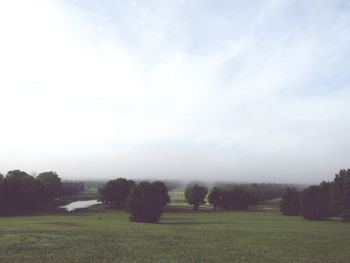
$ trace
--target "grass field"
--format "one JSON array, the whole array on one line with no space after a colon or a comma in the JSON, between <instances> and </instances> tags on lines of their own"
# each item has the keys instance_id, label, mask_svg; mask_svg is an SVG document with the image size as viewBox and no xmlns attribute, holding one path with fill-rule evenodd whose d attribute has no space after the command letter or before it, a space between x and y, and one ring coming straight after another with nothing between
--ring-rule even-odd
<instances>
[{"instance_id":1,"label":"grass field","mask_svg":"<svg viewBox=\"0 0 350 263\"><path fill-rule=\"evenodd\" d=\"M350 262L350 225L339 220L325 221L307 221L297 217L289 217L283 216L271 209L264 209L269 207L273 208L276 203L272 202L256 209L260 211L235 212L211 211L207 209L197 212L178 206L174 203L163 215L159 224L148 224L128 222L128 213L106 209L102 205L74 213L10 217L0 217L0 262Z\"/></svg>"}]
</instances>

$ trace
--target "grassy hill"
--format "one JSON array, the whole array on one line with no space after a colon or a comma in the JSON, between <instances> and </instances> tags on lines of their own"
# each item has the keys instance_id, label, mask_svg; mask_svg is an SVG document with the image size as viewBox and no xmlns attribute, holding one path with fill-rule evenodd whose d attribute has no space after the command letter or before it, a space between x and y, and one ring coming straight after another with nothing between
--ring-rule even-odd
<instances>
[{"instance_id":1,"label":"grassy hill","mask_svg":"<svg viewBox=\"0 0 350 263\"><path fill-rule=\"evenodd\" d=\"M251 209L252 211L239 212L211 211L207 207L198 212L194 212L182 202L172 204L163 215L159 224L146 224L129 222L127 212L106 209L101 205L77 212L70 213L11 217L0 217L0 262L348 262L350 257L350 225L341 221L308 221L298 217L289 217L280 215L276 210L277 201L271 201ZM172 195L174 201L182 199L180 191L175 191Z\"/></svg>"}]
</instances>

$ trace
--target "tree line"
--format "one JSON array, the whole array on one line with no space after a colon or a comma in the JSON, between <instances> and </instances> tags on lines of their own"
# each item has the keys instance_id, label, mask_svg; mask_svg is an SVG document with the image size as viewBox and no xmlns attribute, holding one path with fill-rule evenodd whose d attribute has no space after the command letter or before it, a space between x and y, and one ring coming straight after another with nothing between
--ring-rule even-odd
<instances>
[{"instance_id":1,"label":"tree line","mask_svg":"<svg viewBox=\"0 0 350 263\"><path fill-rule=\"evenodd\" d=\"M132 180L128 180L124 178L120 178L108 181L105 185L99 188L100 200L104 203L115 209L125 209L129 211L130 215L129 220L137 222L142 222L155 223L159 221L163 210L170 201L167 187L164 182L160 181L151 182L145 181L137 183Z\"/></svg>"},{"instance_id":2,"label":"tree line","mask_svg":"<svg viewBox=\"0 0 350 263\"><path fill-rule=\"evenodd\" d=\"M66 183L61 181L61 179L56 172L52 171L39 173L37 176L30 175L23 171L17 170L11 170L4 176L0 173L0 214L13 214L30 211L36 208L38 205L51 203L55 198L66 195L75 193L84 190L84 185L81 183L70 182Z\"/></svg>"},{"instance_id":3,"label":"tree line","mask_svg":"<svg viewBox=\"0 0 350 263\"><path fill-rule=\"evenodd\" d=\"M332 182L322 182L318 185L313 185L302 191L298 191L294 188L288 188L285 192L280 203L280 210L282 214L294 216L301 215L306 219L317 220L325 219L334 216L341 216L346 221L350 221L350 169L342 169L335 176Z\"/></svg>"},{"instance_id":4,"label":"tree line","mask_svg":"<svg viewBox=\"0 0 350 263\"><path fill-rule=\"evenodd\" d=\"M208 203L212 205L214 210L220 208L226 210L246 210L251 205L257 204L259 201L259 197L257 193L246 188L242 186L236 185L232 186L226 185L220 187L214 186L211 190L208 196L208 188L202 185L195 184L191 185L191 184L186 187L185 192L185 197L188 203L193 206L193 210L198 210L200 205L205 204L208 200ZM205 199L207 195L207 201Z\"/></svg>"}]
</instances>

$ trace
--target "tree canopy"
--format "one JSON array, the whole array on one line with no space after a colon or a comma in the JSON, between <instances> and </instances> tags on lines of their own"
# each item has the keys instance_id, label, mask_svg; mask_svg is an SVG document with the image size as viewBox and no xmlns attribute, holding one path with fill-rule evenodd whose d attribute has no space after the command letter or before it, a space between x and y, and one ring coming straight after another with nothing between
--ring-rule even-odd
<instances>
[{"instance_id":1,"label":"tree canopy","mask_svg":"<svg viewBox=\"0 0 350 263\"><path fill-rule=\"evenodd\" d=\"M280 204L280 210L282 214L286 215L295 216L299 215L300 211L300 200L298 191L293 187L291 188L288 187L282 197Z\"/></svg>"},{"instance_id":2,"label":"tree canopy","mask_svg":"<svg viewBox=\"0 0 350 263\"><path fill-rule=\"evenodd\" d=\"M200 205L205 204L205 200L204 200L208 192L208 190L205 186L201 186L197 184L193 184L195 185L188 185L185 190L185 197L189 204L192 205L193 205L193 210L198 210Z\"/></svg>"},{"instance_id":3,"label":"tree canopy","mask_svg":"<svg viewBox=\"0 0 350 263\"><path fill-rule=\"evenodd\" d=\"M49 201L56 197L59 197L62 193L62 185L61 180L57 174L56 172L51 171L49 172L44 172L39 174L36 178L44 187L44 191L43 195L45 200Z\"/></svg>"},{"instance_id":4,"label":"tree canopy","mask_svg":"<svg viewBox=\"0 0 350 263\"><path fill-rule=\"evenodd\" d=\"M156 223L160 220L161 214L164 207L164 200L161 196L162 194L159 187L159 183L142 182L137 185L133 189L128 199L128 209L130 213L130 217L129 217L131 221L139 222Z\"/></svg>"},{"instance_id":5,"label":"tree canopy","mask_svg":"<svg viewBox=\"0 0 350 263\"><path fill-rule=\"evenodd\" d=\"M126 201L132 189L135 185L135 182L131 180L128 180L124 178L119 178L117 179L108 181L104 186L99 189L99 192L101 196L100 198L102 202L107 204L112 208L121 209L125 207Z\"/></svg>"},{"instance_id":6,"label":"tree canopy","mask_svg":"<svg viewBox=\"0 0 350 263\"><path fill-rule=\"evenodd\" d=\"M0 185L0 213L4 214L11 213L16 213L32 209L39 203L43 202L42 195L44 188L42 184L32 176L27 174L28 173L18 170L14 170L8 172L5 178L1 180Z\"/></svg>"}]
</instances>

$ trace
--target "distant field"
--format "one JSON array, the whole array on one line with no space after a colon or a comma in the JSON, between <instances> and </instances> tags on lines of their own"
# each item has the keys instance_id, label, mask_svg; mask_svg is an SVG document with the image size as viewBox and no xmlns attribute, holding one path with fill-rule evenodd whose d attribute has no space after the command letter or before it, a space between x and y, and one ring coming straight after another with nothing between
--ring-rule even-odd
<instances>
[{"instance_id":1,"label":"distant field","mask_svg":"<svg viewBox=\"0 0 350 263\"><path fill-rule=\"evenodd\" d=\"M151 224L133 223L128 221L128 213L106 209L100 205L88 210L67 214L9 217L0 217L0 262L349 262L350 256L350 224L335 220L331 221L307 221L297 217L287 217L275 212L276 200L255 208L258 211L236 212L213 212L209 210L194 212L188 208L184 210L182 203L179 207L174 204L167 209L159 224ZM179 198L181 194L175 193Z\"/></svg>"}]
</instances>

